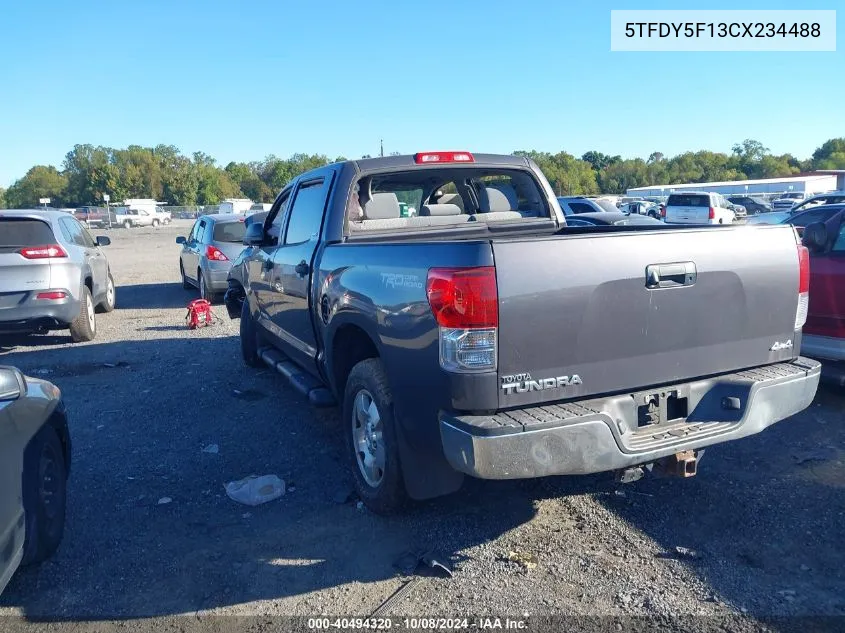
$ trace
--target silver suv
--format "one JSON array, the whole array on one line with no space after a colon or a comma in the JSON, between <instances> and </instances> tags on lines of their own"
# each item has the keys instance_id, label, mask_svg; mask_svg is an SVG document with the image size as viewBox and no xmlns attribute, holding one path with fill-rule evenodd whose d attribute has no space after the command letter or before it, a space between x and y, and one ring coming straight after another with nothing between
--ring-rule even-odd
<instances>
[{"instance_id":1,"label":"silver suv","mask_svg":"<svg viewBox=\"0 0 845 633\"><path fill-rule=\"evenodd\" d=\"M116 292L108 261L99 247L111 244L108 237L98 236L95 240L81 223L67 213L45 210L0 210L0 332L41 332L69 328L73 342L90 341L96 337L95 309L106 313L114 309Z\"/></svg>"}]
</instances>

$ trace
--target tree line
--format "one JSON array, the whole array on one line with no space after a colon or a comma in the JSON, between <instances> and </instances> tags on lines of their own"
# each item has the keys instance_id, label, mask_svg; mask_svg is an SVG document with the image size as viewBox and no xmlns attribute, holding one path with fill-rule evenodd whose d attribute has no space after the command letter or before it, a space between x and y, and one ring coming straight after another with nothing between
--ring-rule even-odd
<instances>
[{"instance_id":1,"label":"tree line","mask_svg":"<svg viewBox=\"0 0 845 633\"><path fill-rule=\"evenodd\" d=\"M270 202L286 183L299 174L319 166L346 159L318 154L295 154L287 159L269 155L262 161L229 163L223 168L209 155L198 151L187 157L171 144L145 147L135 145L120 149L84 144L75 146L66 156L60 170L51 165L36 165L6 190L0 189L0 208L17 208L37 206L39 198L50 198L53 207L72 207L103 204L103 195L108 194L114 202L129 198L151 198L174 205L214 205L224 199L245 197L257 202ZM660 152L652 152L647 159L637 158L629 159L589 150L579 158L565 152L518 151L513 154L531 157L541 168L558 195L582 195L623 193L626 189L639 186L783 177L820 169L845 169L845 138L833 138L820 145L809 159L801 160L790 154L774 155L760 142L748 139L734 145L730 154L702 150L669 157Z\"/></svg>"}]
</instances>

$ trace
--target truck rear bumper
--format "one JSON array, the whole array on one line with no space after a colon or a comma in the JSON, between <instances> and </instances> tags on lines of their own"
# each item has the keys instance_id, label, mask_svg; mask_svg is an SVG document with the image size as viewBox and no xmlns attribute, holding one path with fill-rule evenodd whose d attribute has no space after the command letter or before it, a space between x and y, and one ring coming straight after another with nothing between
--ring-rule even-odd
<instances>
[{"instance_id":1,"label":"truck rear bumper","mask_svg":"<svg viewBox=\"0 0 845 633\"><path fill-rule=\"evenodd\" d=\"M457 415L447 412L440 413L441 437L445 456L454 469L483 479L515 479L567 474L584 474L618 470L648 463L681 451L696 449L758 433L769 426L806 408L813 400L819 382L821 363L800 357L792 361L639 392L589 400L500 412L488 415ZM675 394L676 399L686 399L687 416L638 426L638 405L656 394Z\"/></svg>"}]
</instances>

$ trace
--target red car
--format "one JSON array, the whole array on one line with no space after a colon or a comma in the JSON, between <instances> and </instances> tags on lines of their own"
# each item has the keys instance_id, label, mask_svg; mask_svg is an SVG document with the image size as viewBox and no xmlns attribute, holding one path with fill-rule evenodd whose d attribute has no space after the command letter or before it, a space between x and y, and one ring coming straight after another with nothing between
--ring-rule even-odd
<instances>
[{"instance_id":1,"label":"red car","mask_svg":"<svg viewBox=\"0 0 845 633\"><path fill-rule=\"evenodd\" d=\"M810 251L810 285L808 317L803 330L802 353L824 361L823 373L840 385L845 387L845 208L825 222L808 225L804 231L803 239Z\"/></svg>"}]
</instances>

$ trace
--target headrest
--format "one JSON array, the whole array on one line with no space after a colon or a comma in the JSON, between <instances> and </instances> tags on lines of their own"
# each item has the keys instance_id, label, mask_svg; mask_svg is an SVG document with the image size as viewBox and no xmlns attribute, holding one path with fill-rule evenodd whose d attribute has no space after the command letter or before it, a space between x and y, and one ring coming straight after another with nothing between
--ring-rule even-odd
<instances>
[{"instance_id":1,"label":"headrest","mask_svg":"<svg viewBox=\"0 0 845 633\"><path fill-rule=\"evenodd\" d=\"M463 212L464 206L462 197L457 193L448 193L441 196L438 200L438 204L453 204L458 206Z\"/></svg>"},{"instance_id":2,"label":"headrest","mask_svg":"<svg viewBox=\"0 0 845 633\"><path fill-rule=\"evenodd\" d=\"M366 202L364 208L364 220L379 219L391 219L400 217L400 208L398 199L395 193L386 192L384 193L373 193L371 199Z\"/></svg>"},{"instance_id":3,"label":"headrest","mask_svg":"<svg viewBox=\"0 0 845 633\"><path fill-rule=\"evenodd\" d=\"M447 216L462 215L462 210L458 205L454 204L431 204L422 206L420 216Z\"/></svg>"},{"instance_id":4,"label":"headrest","mask_svg":"<svg viewBox=\"0 0 845 633\"><path fill-rule=\"evenodd\" d=\"M510 185L499 185L495 187L481 187L479 204L481 212L496 212L518 210L518 200L515 190Z\"/></svg>"}]
</instances>

